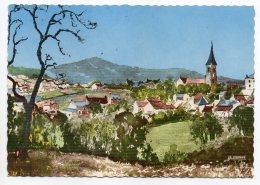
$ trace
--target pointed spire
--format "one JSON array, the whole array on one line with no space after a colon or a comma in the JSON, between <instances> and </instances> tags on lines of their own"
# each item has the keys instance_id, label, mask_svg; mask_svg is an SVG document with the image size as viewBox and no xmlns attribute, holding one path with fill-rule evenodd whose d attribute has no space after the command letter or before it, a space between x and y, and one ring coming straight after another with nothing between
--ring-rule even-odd
<instances>
[{"instance_id":1,"label":"pointed spire","mask_svg":"<svg viewBox=\"0 0 260 185\"><path fill-rule=\"evenodd\" d=\"M207 62L206 65L217 65L214 55L213 48L213 43L211 40L211 48L209 57Z\"/></svg>"}]
</instances>

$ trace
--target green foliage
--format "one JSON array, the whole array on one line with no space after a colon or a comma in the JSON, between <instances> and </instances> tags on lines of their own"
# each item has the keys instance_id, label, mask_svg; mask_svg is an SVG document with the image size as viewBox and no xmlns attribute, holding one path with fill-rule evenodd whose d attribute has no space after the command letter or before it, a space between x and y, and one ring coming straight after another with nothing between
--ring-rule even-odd
<instances>
[{"instance_id":1,"label":"green foliage","mask_svg":"<svg viewBox=\"0 0 260 185\"><path fill-rule=\"evenodd\" d=\"M213 140L217 137L221 135L223 133L223 129L222 126L217 119L212 113L206 113L204 117L196 117L193 122L190 128L191 132L191 136L192 135L194 140L196 141L198 138L203 146L204 145L209 141L207 140Z\"/></svg>"},{"instance_id":2,"label":"green foliage","mask_svg":"<svg viewBox=\"0 0 260 185\"><path fill-rule=\"evenodd\" d=\"M164 124L168 122L174 122L185 121L191 119L192 115L184 110L184 108L180 106L173 112L174 111L159 112L158 114L154 114L152 118L152 123L157 124Z\"/></svg>"},{"instance_id":3,"label":"green foliage","mask_svg":"<svg viewBox=\"0 0 260 185\"><path fill-rule=\"evenodd\" d=\"M117 114L115 118L114 123L117 127L117 139L115 139L112 146L112 150L110 154L110 157L118 160L131 162L138 161L138 148L143 148L146 140L146 135L149 131L144 126L148 124L147 120L139 116L134 116L132 113L128 112L122 112L124 113Z\"/></svg>"},{"instance_id":4,"label":"green foliage","mask_svg":"<svg viewBox=\"0 0 260 185\"><path fill-rule=\"evenodd\" d=\"M132 98L136 99L137 100L143 100L148 97L157 97L161 99L162 101L166 101L172 98L173 95L176 91L176 87L173 81L169 79L162 82L157 82L157 84L155 88L152 88L144 86L136 87L132 89L132 93L131 94Z\"/></svg>"},{"instance_id":5,"label":"green foliage","mask_svg":"<svg viewBox=\"0 0 260 185\"><path fill-rule=\"evenodd\" d=\"M210 103L214 102L214 99L215 101L218 97L218 95L212 92L208 95L208 102Z\"/></svg>"},{"instance_id":6,"label":"green foliage","mask_svg":"<svg viewBox=\"0 0 260 185\"><path fill-rule=\"evenodd\" d=\"M177 149L177 145L173 144L170 146L170 150L169 151L165 153L164 157L163 162L167 164L172 163L179 163L177 164L184 162L186 160L187 154L183 152L178 151Z\"/></svg>"},{"instance_id":7,"label":"green foliage","mask_svg":"<svg viewBox=\"0 0 260 185\"><path fill-rule=\"evenodd\" d=\"M141 153L142 159L140 160L145 162L145 164L159 164L159 159L156 153L154 152L153 151L153 150L150 144L148 143L146 143L146 144L143 148Z\"/></svg>"},{"instance_id":8,"label":"green foliage","mask_svg":"<svg viewBox=\"0 0 260 185\"><path fill-rule=\"evenodd\" d=\"M123 83L117 84L111 83L113 84L105 84L106 88L111 89L131 89L132 87L132 85L131 84L127 84Z\"/></svg>"},{"instance_id":9,"label":"green foliage","mask_svg":"<svg viewBox=\"0 0 260 185\"><path fill-rule=\"evenodd\" d=\"M159 113L154 115L153 117L153 121L152 122L157 124L161 124L166 122L167 120L168 122L168 117L166 113L164 112L159 112Z\"/></svg>"},{"instance_id":10,"label":"green foliage","mask_svg":"<svg viewBox=\"0 0 260 185\"><path fill-rule=\"evenodd\" d=\"M7 134L8 138L7 147L8 152L12 152L16 150L19 146L22 140L21 141L22 136L22 132L23 126L24 126L26 121L25 118L25 114L24 112L20 112L18 113L13 110L14 106L14 100L12 96L8 94L8 113L7 118L8 116L7 129Z\"/></svg>"},{"instance_id":11,"label":"green foliage","mask_svg":"<svg viewBox=\"0 0 260 185\"><path fill-rule=\"evenodd\" d=\"M216 84L218 85L215 85L211 87L211 91L209 92L216 94L220 93L220 92L225 90L224 86L220 84Z\"/></svg>"},{"instance_id":12,"label":"green foliage","mask_svg":"<svg viewBox=\"0 0 260 185\"><path fill-rule=\"evenodd\" d=\"M177 93L185 93L186 91L185 86L183 85L178 85L177 89ZM188 86L187 89L188 92L190 86Z\"/></svg>"},{"instance_id":13,"label":"green foliage","mask_svg":"<svg viewBox=\"0 0 260 185\"><path fill-rule=\"evenodd\" d=\"M35 115L32 120L32 124L31 132L29 138L32 147L35 148L54 149L59 149L63 147L64 143L62 129L61 131L60 125L58 125L50 121L45 117L42 115Z\"/></svg>"},{"instance_id":14,"label":"green foliage","mask_svg":"<svg viewBox=\"0 0 260 185\"><path fill-rule=\"evenodd\" d=\"M237 126L237 127L242 135L249 136L253 136L254 128L254 112L253 108L244 106L240 105L242 106L239 106L234 109L232 117L230 118L230 122L232 126Z\"/></svg>"},{"instance_id":15,"label":"green foliage","mask_svg":"<svg viewBox=\"0 0 260 185\"><path fill-rule=\"evenodd\" d=\"M38 69L30 68L11 66L13 65L9 66L8 65L8 70L9 74L16 75L24 75L30 78L37 78L40 73L40 70ZM46 74L45 77L48 77Z\"/></svg>"},{"instance_id":16,"label":"green foliage","mask_svg":"<svg viewBox=\"0 0 260 185\"><path fill-rule=\"evenodd\" d=\"M89 105L90 109L91 107L92 112L94 115L100 113L104 112L103 111L103 109L99 103L91 102Z\"/></svg>"},{"instance_id":17,"label":"green foliage","mask_svg":"<svg viewBox=\"0 0 260 185\"><path fill-rule=\"evenodd\" d=\"M183 121L188 120L193 116L188 112L186 112L184 108L180 106L175 110L173 117L173 121Z\"/></svg>"}]
</instances>

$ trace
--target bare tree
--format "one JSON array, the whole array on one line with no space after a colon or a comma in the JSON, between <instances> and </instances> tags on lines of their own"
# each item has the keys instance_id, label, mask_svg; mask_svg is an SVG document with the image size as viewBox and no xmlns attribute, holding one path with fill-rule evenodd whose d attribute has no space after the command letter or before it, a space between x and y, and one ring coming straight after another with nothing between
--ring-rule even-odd
<instances>
[{"instance_id":1,"label":"bare tree","mask_svg":"<svg viewBox=\"0 0 260 185\"><path fill-rule=\"evenodd\" d=\"M34 85L29 101L23 96L19 94L16 90L18 84L12 77L8 75L8 79L13 83L13 89L12 87L13 94L23 102L25 110L26 118L26 122L25 126L23 130L22 142L19 151L19 155L23 157L28 157L29 138L32 116L37 94L39 90L41 82L48 79L44 79L44 77L46 70L57 65L53 60L53 57L48 53L43 53L44 44L49 40L54 40L56 43L60 53L65 56L66 54L63 49L60 38L61 34L66 33L76 38L79 42L83 43L84 39L79 34L81 29L94 29L98 26L96 22L87 21L84 19L84 15L85 11L78 13L65 8L63 6L59 6L58 11L52 14L47 23L45 28L39 28L38 17L40 11L45 11L47 14L50 6L36 5L25 6L21 5L15 5L13 9L9 11L8 41L8 45L13 49L8 60L8 66L14 63L17 52L17 46L29 38L23 38L17 39L17 34L23 24L23 21L19 19L13 19L13 14L19 11L25 11L30 16L35 30L38 34L39 40L37 43L37 61L40 65L40 72ZM70 25L69 28L60 28L66 20L70 21ZM56 82L63 82L64 74L59 74L61 75L57 76Z\"/></svg>"}]
</instances>

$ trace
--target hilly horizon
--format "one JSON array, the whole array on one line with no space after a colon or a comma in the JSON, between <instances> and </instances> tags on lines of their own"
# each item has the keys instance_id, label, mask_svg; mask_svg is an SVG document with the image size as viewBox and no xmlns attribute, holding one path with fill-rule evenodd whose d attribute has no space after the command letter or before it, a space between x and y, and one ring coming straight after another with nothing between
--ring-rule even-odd
<instances>
[{"instance_id":1,"label":"hilly horizon","mask_svg":"<svg viewBox=\"0 0 260 185\"><path fill-rule=\"evenodd\" d=\"M149 69L138 67L134 67L123 65L116 64L98 57L92 57L76 62L58 65L55 69L50 69L48 75L51 76L61 73L65 73L68 81L75 83L87 83L94 80L98 80L104 83L123 83L126 79L137 80L135 81L150 79L159 79L164 80L170 78L177 79L180 75L192 77L197 78L203 77L204 75L195 71L193 71L181 68L157 69Z\"/></svg>"},{"instance_id":2,"label":"hilly horizon","mask_svg":"<svg viewBox=\"0 0 260 185\"><path fill-rule=\"evenodd\" d=\"M57 66L56 69L51 69L47 71L47 76L54 77L61 73L66 73L66 80L73 83L87 83L95 80L99 80L103 83L123 83L127 79L139 81L140 80L144 81L147 79L159 79L164 80L170 78L177 80L181 76L185 76L195 78L203 78L205 75L195 71L189 70L182 68L154 69L149 69L138 67L134 67L123 65L116 64L98 57L92 57L80 61L63 64ZM27 76L27 74L33 72L31 71L39 71L39 69L12 66L8 68L9 74L23 74ZM241 83L244 81L240 80L222 76L218 76L218 82L235 81ZM37 76L36 72L33 76Z\"/></svg>"}]
</instances>

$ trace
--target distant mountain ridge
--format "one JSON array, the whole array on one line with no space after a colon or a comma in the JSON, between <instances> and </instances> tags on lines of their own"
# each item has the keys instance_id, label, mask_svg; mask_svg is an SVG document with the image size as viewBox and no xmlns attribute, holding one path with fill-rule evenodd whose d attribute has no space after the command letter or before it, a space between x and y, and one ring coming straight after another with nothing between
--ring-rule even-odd
<instances>
[{"instance_id":1,"label":"distant mountain ridge","mask_svg":"<svg viewBox=\"0 0 260 185\"><path fill-rule=\"evenodd\" d=\"M181 68L157 69L148 69L137 67L132 67L125 65L119 65L97 57L94 57L75 62L59 65L54 69L50 69L47 73L48 76L53 77L60 73L66 73L66 80L73 83L87 83L95 80L99 80L103 83L120 83L125 82L127 78L133 80L141 80L145 81L147 79L159 79L164 80L168 78L177 79L181 76L186 76L194 78L203 78L204 74L189 70ZM40 69L21 67L13 66L9 66L8 69L9 74L16 75L24 75L30 78L37 78L38 74L40 73ZM225 82L234 82L242 84L244 83L244 80L239 80L221 76L218 76L218 83Z\"/></svg>"},{"instance_id":2,"label":"distant mountain ridge","mask_svg":"<svg viewBox=\"0 0 260 185\"><path fill-rule=\"evenodd\" d=\"M125 65L119 65L97 57L93 57L76 62L58 65L55 69L51 69L48 75L52 76L61 73L65 73L68 81L75 83L87 83L94 80L98 80L104 83L120 83L125 82L126 79L137 80L155 79L159 79L163 80L169 78L177 79L180 75L198 78L204 77L204 75L197 72L181 68L157 69L148 69L137 67L132 67Z\"/></svg>"}]
</instances>

